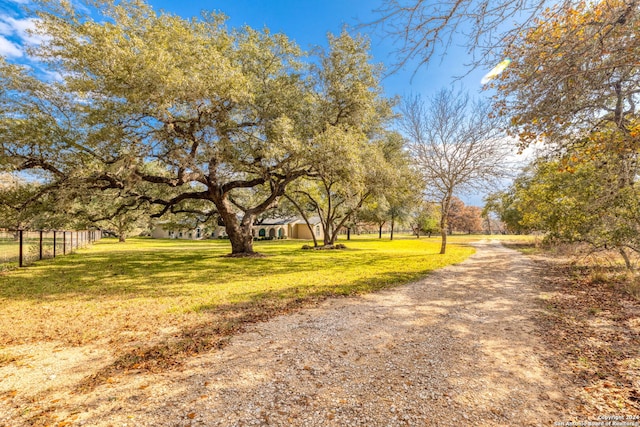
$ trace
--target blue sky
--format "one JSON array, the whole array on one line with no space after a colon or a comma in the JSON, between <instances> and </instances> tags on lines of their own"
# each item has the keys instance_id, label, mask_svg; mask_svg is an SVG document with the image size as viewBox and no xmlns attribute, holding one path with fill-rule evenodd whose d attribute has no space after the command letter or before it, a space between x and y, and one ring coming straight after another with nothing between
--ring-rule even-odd
<instances>
[{"instance_id":1,"label":"blue sky","mask_svg":"<svg viewBox=\"0 0 640 427\"><path fill-rule=\"evenodd\" d=\"M150 0L149 3L158 9L162 9L185 17L198 16L203 9L220 11L229 17L229 25L233 27L246 24L255 28L267 27L274 32L283 32L298 43L304 49L325 44L327 32L339 33L345 25L352 28L362 23L369 23L377 16L373 11L382 5L379 0L199 0L182 2L171 0ZM437 57L428 68L423 67L416 72L416 65L409 65L405 70L386 77L382 83L388 96L403 95L415 92L427 95L452 84L461 85L476 95L481 87L479 82L486 70L475 70L464 80L454 82L454 77L465 74L468 70L462 65L468 61L463 49L453 47L442 63ZM370 37L374 62L381 62L390 68L394 61L392 41L374 33L372 28L364 28L359 31Z\"/></svg>"},{"instance_id":2,"label":"blue sky","mask_svg":"<svg viewBox=\"0 0 640 427\"><path fill-rule=\"evenodd\" d=\"M228 26L235 27L246 24L257 29L267 27L273 32L282 32L294 40L304 49L325 44L327 32L339 33L345 25L352 28L358 24L370 22L375 18L374 9L380 6L379 0L193 0L187 1L165 0L146 0L157 10L162 10L188 18L200 15L202 10L220 11L229 17ZM436 57L429 66L416 70L415 65L409 64L405 69L385 77L382 83L388 96L416 93L427 95L452 84L464 88L477 95L481 87L479 81L486 70L475 70L461 81L454 81L454 77L462 75L468 71L463 64L469 61L464 49L453 46L443 61ZM23 62L28 60L23 51L23 42L38 41L29 38L25 30L32 24L19 9L20 4L29 4L30 0L0 0L0 53L12 60ZM359 30L370 37L374 62L380 62L390 68L394 61L392 40L375 33L370 27Z\"/></svg>"}]
</instances>

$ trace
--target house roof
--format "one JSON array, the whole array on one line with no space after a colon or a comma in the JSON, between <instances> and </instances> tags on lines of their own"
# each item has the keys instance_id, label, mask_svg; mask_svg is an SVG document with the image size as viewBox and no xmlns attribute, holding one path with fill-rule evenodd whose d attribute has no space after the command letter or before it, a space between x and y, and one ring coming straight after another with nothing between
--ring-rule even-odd
<instances>
[{"instance_id":1,"label":"house roof","mask_svg":"<svg viewBox=\"0 0 640 427\"><path fill-rule=\"evenodd\" d=\"M293 218L269 218L262 220L259 224L255 224L256 227L263 226L272 226L283 225L281 226L292 224L290 225L302 224L306 224L303 218L297 217ZM309 223L313 225L319 224L321 222L319 217L316 216L309 218Z\"/></svg>"},{"instance_id":2,"label":"house roof","mask_svg":"<svg viewBox=\"0 0 640 427\"><path fill-rule=\"evenodd\" d=\"M282 225L286 225L291 223L295 220L291 218L265 218L267 219L263 219L260 223L254 225L258 226L262 225L265 226Z\"/></svg>"},{"instance_id":3,"label":"house roof","mask_svg":"<svg viewBox=\"0 0 640 427\"><path fill-rule=\"evenodd\" d=\"M315 217L308 218L310 224L313 225L319 224L321 221L319 217L317 216L313 216ZM305 220L301 218L299 218L292 222L294 224L306 224Z\"/></svg>"}]
</instances>

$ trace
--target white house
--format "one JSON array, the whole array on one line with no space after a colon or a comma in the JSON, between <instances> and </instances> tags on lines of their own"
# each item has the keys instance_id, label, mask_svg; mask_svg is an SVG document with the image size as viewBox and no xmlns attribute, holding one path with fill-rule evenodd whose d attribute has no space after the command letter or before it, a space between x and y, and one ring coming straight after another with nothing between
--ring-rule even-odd
<instances>
[{"instance_id":1,"label":"white house","mask_svg":"<svg viewBox=\"0 0 640 427\"><path fill-rule=\"evenodd\" d=\"M254 224L252 232L255 239L299 239L310 240L313 238L312 233L315 234L316 239L322 240L324 236L320 219L317 217L311 217L309 221L311 229L303 219L299 218L275 219L277 218L261 220L259 224ZM210 238L225 238L227 234L224 226L217 226L211 231L202 227L197 227L194 229L181 229L171 228L165 223L158 223L151 233L152 238L199 240Z\"/></svg>"},{"instance_id":2,"label":"white house","mask_svg":"<svg viewBox=\"0 0 640 427\"><path fill-rule=\"evenodd\" d=\"M313 238L312 232L318 240L323 238L323 231L319 217L313 217L309 219L310 227L302 218L280 219L267 219L262 221L258 224L254 225L253 229L254 237L288 238L309 240Z\"/></svg>"},{"instance_id":3,"label":"white house","mask_svg":"<svg viewBox=\"0 0 640 427\"><path fill-rule=\"evenodd\" d=\"M167 223L157 223L151 232L151 238L162 239L162 238L169 239L201 240L204 239L209 238L211 233L208 233L204 228L199 226L194 229L170 227Z\"/></svg>"}]
</instances>

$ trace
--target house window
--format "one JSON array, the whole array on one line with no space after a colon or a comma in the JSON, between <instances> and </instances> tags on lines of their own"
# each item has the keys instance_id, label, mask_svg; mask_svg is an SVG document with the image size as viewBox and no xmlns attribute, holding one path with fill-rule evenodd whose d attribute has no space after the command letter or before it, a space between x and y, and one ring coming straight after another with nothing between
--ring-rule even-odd
<instances>
[{"instance_id":1,"label":"house window","mask_svg":"<svg viewBox=\"0 0 640 427\"><path fill-rule=\"evenodd\" d=\"M320 236L320 227L318 224L316 227L316 236Z\"/></svg>"},{"instance_id":2,"label":"house window","mask_svg":"<svg viewBox=\"0 0 640 427\"><path fill-rule=\"evenodd\" d=\"M172 230L168 232L169 237L173 238L174 236L174 230L173 232Z\"/></svg>"},{"instance_id":3,"label":"house window","mask_svg":"<svg viewBox=\"0 0 640 427\"><path fill-rule=\"evenodd\" d=\"M281 227L278 231L278 237L281 237L279 238L283 237L283 230Z\"/></svg>"},{"instance_id":4,"label":"house window","mask_svg":"<svg viewBox=\"0 0 640 427\"><path fill-rule=\"evenodd\" d=\"M202 229L198 228L196 230L196 236L198 239L201 238L201 230Z\"/></svg>"},{"instance_id":5,"label":"house window","mask_svg":"<svg viewBox=\"0 0 640 427\"><path fill-rule=\"evenodd\" d=\"M259 230L259 237L265 237L266 235L266 230L262 228L262 229Z\"/></svg>"},{"instance_id":6,"label":"house window","mask_svg":"<svg viewBox=\"0 0 640 427\"><path fill-rule=\"evenodd\" d=\"M183 232L179 232L179 233L178 237L181 238L183 237Z\"/></svg>"}]
</instances>

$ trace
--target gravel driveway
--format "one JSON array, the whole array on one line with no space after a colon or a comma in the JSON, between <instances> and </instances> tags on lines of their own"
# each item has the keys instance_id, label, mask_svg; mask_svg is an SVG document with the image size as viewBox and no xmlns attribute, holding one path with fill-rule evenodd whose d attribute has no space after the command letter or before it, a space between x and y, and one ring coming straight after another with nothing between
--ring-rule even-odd
<instances>
[{"instance_id":1,"label":"gravel driveway","mask_svg":"<svg viewBox=\"0 0 640 427\"><path fill-rule=\"evenodd\" d=\"M248 331L237 336L222 350L194 357L183 369L163 373L131 376L125 381L102 385L88 395L68 397L77 408L72 425L110 426L114 425L185 426L190 425L357 426L523 426L550 425L563 419L563 408L572 403L563 396L563 379L544 364L545 351L540 341L533 318L536 310L538 267L527 258L494 242L476 243L477 253L462 264L442 269L415 283L365 296L329 300L316 307L249 327Z\"/></svg>"}]
</instances>

